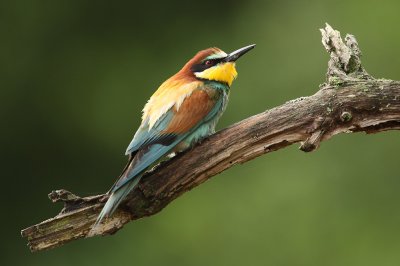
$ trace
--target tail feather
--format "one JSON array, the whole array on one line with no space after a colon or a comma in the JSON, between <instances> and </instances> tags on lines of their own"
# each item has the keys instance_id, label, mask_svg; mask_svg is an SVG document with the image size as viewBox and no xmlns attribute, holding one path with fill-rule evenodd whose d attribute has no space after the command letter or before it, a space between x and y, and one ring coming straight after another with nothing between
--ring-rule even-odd
<instances>
[{"instance_id":1,"label":"tail feather","mask_svg":"<svg viewBox=\"0 0 400 266\"><path fill-rule=\"evenodd\" d=\"M127 184L116 191L111 193L111 194L93 226L92 229L96 228L104 219L111 216L115 211L119 205L122 201L127 195L139 182L142 176L138 176L132 180Z\"/></svg>"},{"instance_id":2,"label":"tail feather","mask_svg":"<svg viewBox=\"0 0 400 266\"><path fill-rule=\"evenodd\" d=\"M110 196L89 233L90 236L96 235L97 228L105 218L110 217L127 195L139 182L145 170L155 163L181 141L182 136L170 145L166 146L159 144L154 144L146 147L138 151L130 157L128 163L120 177L109 192Z\"/></svg>"}]
</instances>

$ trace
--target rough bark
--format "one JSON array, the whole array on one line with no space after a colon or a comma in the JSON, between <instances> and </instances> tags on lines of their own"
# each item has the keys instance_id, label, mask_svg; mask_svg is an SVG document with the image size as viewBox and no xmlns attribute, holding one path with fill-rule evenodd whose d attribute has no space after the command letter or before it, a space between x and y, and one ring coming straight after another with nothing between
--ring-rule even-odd
<instances>
[{"instance_id":1,"label":"rough bark","mask_svg":"<svg viewBox=\"0 0 400 266\"><path fill-rule=\"evenodd\" d=\"M322 84L315 95L292 100L282 105L239 122L213 135L192 149L176 156L172 159L159 165L144 177L137 188L131 192L112 218L107 220L93 235L106 235L115 233L130 221L156 214L176 198L221 172L237 164L241 164L263 154L274 151L295 143L301 142L300 149L306 152L312 151L319 147L321 142L330 138L335 134L357 132L375 133L387 130L400 130L400 82L373 78L362 67L360 58L361 53L353 35L347 35L344 42L339 33L327 25L321 30L323 45L330 54L326 83ZM64 202L64 209L55 217L22 230L22 236L28 238L29 246L32 252L57 247L75 239L87 237L91 226L101 209L108 195L102 195L80 198L65 190L57 190L48 195L53 202Z\"/></svg>"}]
</instances>

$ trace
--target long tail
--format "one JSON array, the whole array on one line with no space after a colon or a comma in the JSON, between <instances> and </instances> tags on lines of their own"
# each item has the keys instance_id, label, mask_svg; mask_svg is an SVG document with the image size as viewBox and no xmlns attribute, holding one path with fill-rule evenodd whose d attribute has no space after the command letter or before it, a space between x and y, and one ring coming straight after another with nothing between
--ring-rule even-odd
<instances>
[{"instance_id":1,"label":"long tail","mask_svg":"<svg viewBox=\"0 0 400 266\"><path fill-rule=\"evenodd\" d=\"M136 154L132 154L129 159L126 165L121 174L116 182L109 191L108 194L110 195L107 201L92 227L88 235L89 236L95 235L97 228L105 218L110 217L115 211L119 205L127 195L139 182L141 178L141 174L132 179L123 186L118 189L119 190L114 190L115 187L119 180L128 174L130 169L134 166L135 162L134 160Z\"/></svg>"},{"instance_id":2,"label":"long tail","mask_svg":"<svg viewBox=\"0 0 400 266\"><path fill-rule=\"evenodd\" d=\"M141 176L137 176L136 178L132 180L127 184L116 191L111 193L105 205L99 215L94 225L93 224L93 228L97 227L102 221L104 218L109 217L113 214L119 205L122 201L127 195L139 182L141 178Z\"/></svg>"},{"instance_id":3,"label":"long tail","mask_svg":"<svg viewBox=\"0 0 400 266\"><path fill-rule=\"evenodd\" d=\"M168 146L157 144L151 145L138 151L134 154L132 154L123 172L118 180L109 191L110 196L89 233L88 236L96 235L97 228L102 221L107 217L110 217L120 204L139 182L145 170L153 164L155 163L173 148L182 139L177 139L175 142Z\"/></svg>"}]
</instances>

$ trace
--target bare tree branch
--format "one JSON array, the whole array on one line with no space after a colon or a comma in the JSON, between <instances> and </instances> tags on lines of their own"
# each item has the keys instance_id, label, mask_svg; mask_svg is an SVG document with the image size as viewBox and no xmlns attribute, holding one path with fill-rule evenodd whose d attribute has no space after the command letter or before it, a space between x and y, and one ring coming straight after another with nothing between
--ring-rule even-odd
<instances>
[{"instance_id":1,"label":"bare tree branch","mask_svg":"<svg viewBox=\"0 0 400 266\"><path fill-rule=\"evenodd\" d=\"M181 154L170 160L161 164L146 175L135 190L130 193L114 216L106 221L95 234L100 235L113 234L130 221L156 214L176 198L221 172L237 164L241 164L261 155L280 149L295 143L302 142L300 149L307 152L317 149L322 141L329 139L335 134L357 132L375 133L387 130L400 130L400 82L373 78L362 67L360 58L361 53L353 35L347 35L344 43L339 34L328 25L321 31L323 44L330 54L326 83L321 85L317 93L311 96L297 99L239 122L213 135L194 148ZM65 190L51 192L49 196L53 202L64 202L64 208L59 215L21 231L22 236L28 238L29 246L32 252L57 247L75 239L87 237L90 227L95 220L108 195L103 195L81 198Z\"/></svg>"}]
</instances>

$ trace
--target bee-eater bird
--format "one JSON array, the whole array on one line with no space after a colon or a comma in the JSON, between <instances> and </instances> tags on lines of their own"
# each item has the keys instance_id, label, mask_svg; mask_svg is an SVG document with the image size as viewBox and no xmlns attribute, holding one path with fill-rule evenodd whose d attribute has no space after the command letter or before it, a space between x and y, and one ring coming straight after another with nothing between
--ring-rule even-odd
<instances>
[{"instance_id":1,"label":"bee-eater bird","mask_svg":"<svg viewBox=\"0 0 400 266\"><path fill-rule=\"evenodd\" d=\"M142 122L124 154L129 155L128 163L120 177L108 192L109 197L95 224L94 228L106 217L111 216L121 202L133 188L137 185L145 171L170 153L183 151L205 137L214 133L216 124L226 107L231 84L237 75L235 61L256 46L250 45L227 54L218 48L211 48L198 52L190 61L186 63L180 71L164 82L152 96L143 109Z\"/></svg>"}]
</instances>

